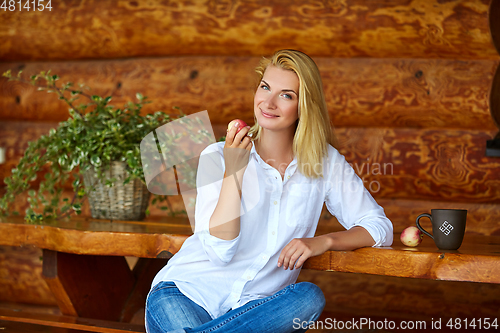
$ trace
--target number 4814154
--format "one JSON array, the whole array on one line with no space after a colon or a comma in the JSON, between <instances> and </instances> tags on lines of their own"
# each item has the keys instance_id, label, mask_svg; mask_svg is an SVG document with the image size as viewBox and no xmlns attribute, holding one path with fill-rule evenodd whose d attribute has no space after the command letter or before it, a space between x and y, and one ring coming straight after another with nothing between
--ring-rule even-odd
<instances>
[{"instance_id":1,"label":"number 4814154","mask_svg":"<svg viewBox=\"0 0 500 333\"><path fill-rule=\"evenodd\" d=\"M451 329L480 329L484 329L488 330L491 329L497 332L498 326L497 318L493 318L465 319L456 318L454 319L449 319L446 325Z\"/></svg>"},{"instance_id":2,"label":"number 4814154","mask_svg":"<svg viewBox=\"0 0 500 333\"><path fill-rule=\"evenodd\" d=\"M52 7L51 4L51 0L46 1L42 0L4 0L0 8L6 11L42 11L47 10L51 11Z\"/></svg>"}]
</instances>

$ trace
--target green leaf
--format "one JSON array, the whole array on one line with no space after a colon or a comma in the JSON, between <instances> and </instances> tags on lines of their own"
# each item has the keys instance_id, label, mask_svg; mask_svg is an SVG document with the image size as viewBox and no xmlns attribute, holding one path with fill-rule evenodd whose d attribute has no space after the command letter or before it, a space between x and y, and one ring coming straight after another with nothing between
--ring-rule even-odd
<instances>
[{"instance_id":1,"label":"green leaf","mask_svg":"<svg viewBox=\"0 0 500 333\"><path fill-rule=\"evenodd\" d=\"M101 164L101 160L98 155L92 155L90 160L92 165L96 167L99 167Z\"/></svg>"}]
</instances>

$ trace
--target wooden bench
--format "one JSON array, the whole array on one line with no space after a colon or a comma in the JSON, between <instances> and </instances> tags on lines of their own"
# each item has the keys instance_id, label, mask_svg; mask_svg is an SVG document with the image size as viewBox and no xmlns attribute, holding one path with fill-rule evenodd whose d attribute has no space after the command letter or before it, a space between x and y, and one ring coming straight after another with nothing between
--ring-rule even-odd
<instances>
[{"instance_id":1,"label":"wooden bench","mask_svg":"<svg viewBox=\"0 0 500 333\"><path fill-rule=\"evenodd\" d=\"M185 239L192 233L188 220L184 218L171 219L169 223L153 222L108 221L80 218L74 218L67 221L49 221L38 224L29 224L21 218L0 218L0 245L17 246L35 246L43 249L43 277L54 295L62 314L67 316L127 322L135 312L143 306L154 275L180 247ZM329 251L320 256L311 258L305 264L306 269L318 271L362 273L387 276L437 280L478 282L500 284L500 237L467 234L461 248L457 251L442 251L430 242L415 248L407 248L400 243L398 232L393 246L381 248L364 248L353 251ZM124 256L139 257L138 262L131 271ZM17 320L22 321L23 316L19 315ZM41 322L25 321L36 324ZM318 234L324 233L320 228Z\"/></svg>"},{"instance_id":2,"label":"wooden bench","mask_svg":"<svg viewBox=\"0 0 500 333\"><path fill-rule=\"evenodd\" d=\"M69 316L63 316L17 311L0 309L0 331L4 331L10 333L27 333L34 332L57 333L79 333L92 332L113 333L136 332L145 332L144 325L117 322Z\"/></svg>"}]
</instances>

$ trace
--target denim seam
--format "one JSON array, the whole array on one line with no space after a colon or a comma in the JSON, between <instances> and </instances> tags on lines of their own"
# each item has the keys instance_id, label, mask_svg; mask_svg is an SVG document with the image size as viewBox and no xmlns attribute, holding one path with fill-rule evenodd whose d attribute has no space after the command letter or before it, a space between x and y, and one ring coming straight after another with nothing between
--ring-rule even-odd
<instances>
[{"instance_id":1,"label":"denim seam","mask_svg":"<svg viewBox=\"0 0 500 333\"><path fill-rule=\"evenodd\" d=\"M165 289L173 288L177 288L178 287L174 284L173 286L167 285L169 286L164 286L158 287L165 281L163 281L159 283L151 290L150 290L146 298L146 305L148 304L147 302L149 298L149 296L157 292L158 291Z\"/></svg>"},{"instance_id":2,"label":"denim seam","mask_svg":"<svg viewBox=\"0 0 500 333\"><path fill-rule=\"evenodd\" d=\"M150 315L149 318L149 319L154 321L156 327L160 327L161 329L161 327L158 322L154 316ZM145 326L147 326L148 314L150 312L146 307L145 313L146 323L145 321Z\"/></svg>"},{"instance_id":3,"label":"denim seam","mask_svg":"<svg viewBox=\"0 0 500 333\"><path fill-rule=\"evenodd\" d=\"M272 297L266 298L250 307L250 308L246 309L243 311L239 312L218 325L207 330L202 331L199 333L211 332L216 330L222 327L234 319L238 317L242 314L251 310L258 306L259 306L284 294L288 292L289 290L294 289L295 284L292 284L285 288L279 293L273 295Z\"/></svg>"}]
</instances>

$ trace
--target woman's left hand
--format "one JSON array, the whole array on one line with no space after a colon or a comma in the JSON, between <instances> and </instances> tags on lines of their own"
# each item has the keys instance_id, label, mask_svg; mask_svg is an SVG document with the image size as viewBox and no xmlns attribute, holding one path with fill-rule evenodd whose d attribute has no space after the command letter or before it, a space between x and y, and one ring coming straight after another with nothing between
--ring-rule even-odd
<instances>
[{"instance_id":1,"label":"woman's left hand","mask_svg":"<svg viewBox=\"0 0 500 333\"><path fill-rule=\"evenodd\" d=\"M286 245L281 252L279 257L277 266L279 267L283 266L285 270L289 268L293 271L293 268L300 268L307 259L314 256L321 255L329 249L329 238L323 235L311 238L295 238Z\"/></svg>"}]
</instances>

